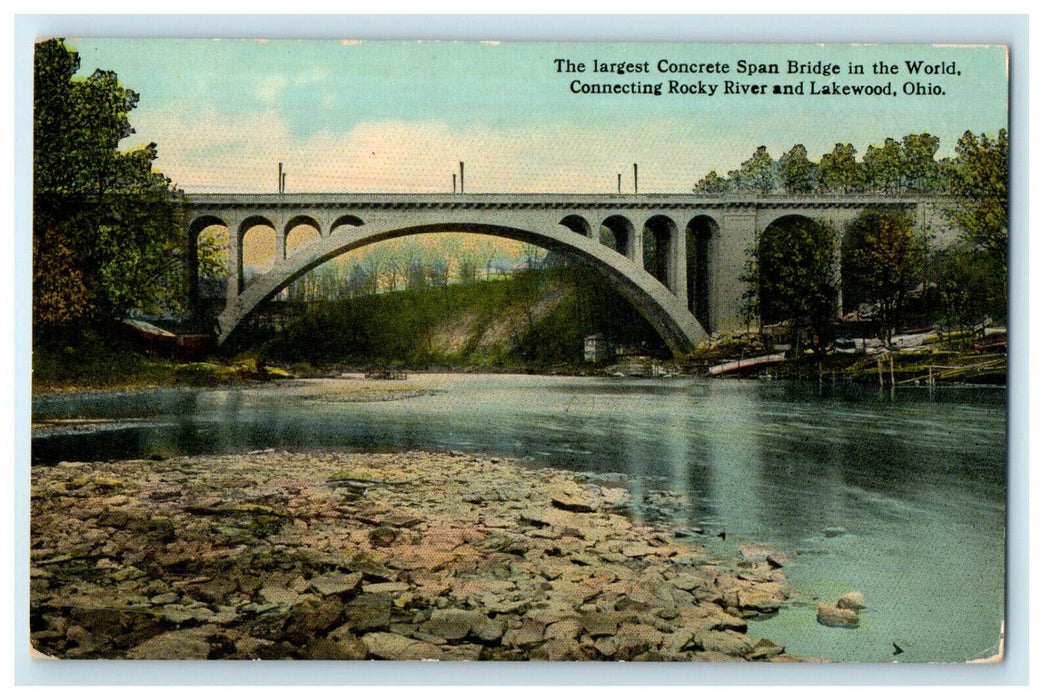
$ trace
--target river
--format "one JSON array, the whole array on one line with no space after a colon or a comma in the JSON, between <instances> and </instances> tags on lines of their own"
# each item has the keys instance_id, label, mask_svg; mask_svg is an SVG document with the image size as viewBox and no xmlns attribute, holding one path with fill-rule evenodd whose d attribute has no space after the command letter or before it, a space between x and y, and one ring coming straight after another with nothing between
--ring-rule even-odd
<instances>
[{"instance_id":1,"label":"river","mask_svg":"<svg viewBox=\"0 0 1051 700\"><path fill-rule=\"evenodd\" d=\"M450 449L519 457L628 485L637 517L668 522L685 534L701 537L715 555L734 554L739 543L763 541L792 556L785 570L801 596L831 603L848 590L861 590L867 603L859 630L826 628L815 623L813 604L789 605L773 618L750 623L750 633L779 641L792 654L844 661L962 661L995 653L1004 612L1004 558L1006 495L1006 392L1001 388L941 388L890 392L868 386L689 379L614 379L509 375L422 375L408 380L418 391L364 395L339 391L356 380L321 380L225 389L160 389L123 393L36 397L34 404L33 462L83 461L159 455L228 453L259 449Z\"/></svg>"}]
</instances>

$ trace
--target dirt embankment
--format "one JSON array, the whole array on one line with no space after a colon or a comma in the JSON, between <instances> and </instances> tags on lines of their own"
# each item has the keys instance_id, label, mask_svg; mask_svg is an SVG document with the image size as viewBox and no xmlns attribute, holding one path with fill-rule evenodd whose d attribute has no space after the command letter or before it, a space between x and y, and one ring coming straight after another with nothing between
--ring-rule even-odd
<instances>
[{"instance_id":1,"label":"dirt embankment","mask_svg":"<svg viewBox=\"0 0 1051 700\"><path fill-rule=\"evenodd\" d=\"M455 453L347 454L264 454L34 466L32 478L31 623L33 644L41 653L64 658L217 658L794 661L777 643L747 636L747 618L774 614L788 597L783 574L775 559L713 561L698 544L632 521L623 514L628 494L623 489L585 483L564 473L501 459Z\"/></svg>"}]
</instances>

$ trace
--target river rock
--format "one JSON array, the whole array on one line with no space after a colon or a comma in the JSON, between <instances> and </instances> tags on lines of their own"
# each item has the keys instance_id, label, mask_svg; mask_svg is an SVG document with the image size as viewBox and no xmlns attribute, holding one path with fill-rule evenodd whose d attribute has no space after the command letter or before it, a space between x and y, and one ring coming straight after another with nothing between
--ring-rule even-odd
<instances>
[{"instance_id":1,"label":"river rock","mask_svg":"<svg viewBox=\"0 0 1051 700\"><path fill-rule=\"evenodd\" d=\"M852 610L856 612L865 607L863 593L856 591L852 591L845 594L839 598L836 604L836 608Z\"/></svg>"},{"instance_id":2,"label":"river rock","mask_svg":"<svg viewBox=\"0 0 1051 700\"><path fill-rule=\"evenodd\" d=\"M345 596L354 593L362 582L363 575L359 572L349 573L330 573L317 576L309 580L309 586L323 597L334 596Z\"/></svg>"},{"instance_id":3,"label":"river rock","mask_svg":"<svg viewBox=\"0 0 1051 700\"><path fill-rule=\"evenodd\" d=\"M728 630L711 630L709 631L702 631L695 634L695 643L704 651L721 653L736 657L744 657L752 653L753 648L748 637L741 633Z\"/></svg>"},{"instance_id":4,"label":"river rock","mask_svg":"<svg viewBox=\"0 0 1051 700\"><path fill-rule=\"evenodd\" d=\"M325 660L365 660L368 655L368 649L362 641L355 636L334 637L330 636L312 641L307 648L307 655L310 659Z\"/></svg>"},{"instance_id":5,"label":"river rock","mask_svg":"<svg viewBox=\"0 0 1051 700\"><path fill-rule=\"evenodd\" d=\"M848 609L835 607L819 603L817 609L817 622L825 626L831 627L848 628L855 628L859 627L860 623L859 617L855 611Z\"/></svg>"},{"instance_id":6,"label":"river rock","mask_svg":"<svg viewBox=\"0 0 1051 700\"><path fill-rule=\"evenodd\" d=\"M543 642L546 625L536 620L523 619L520 627L513 629L509 629L504 635L501 641L502 645L508 647L527 647Z\"/></svg>"},{"instance_id":7,"label":"river rock","mask_svg":"<svg viewBox=\"0 0 1051 700\"><path fill-rule=\"evenodd\" d=\"M441 648L433 644L397 634L386 632L374 632L363 635L362 640L370 656L381 659L392 660L438 660L447 657Z\"/></svg>"},{"instance_id":8,"label":"river rock","mask_svg":"<svg viewBox=\"0 0 1051 700\"><path fill-rule=\"evenodd\" d=\"M480 629L486 618L482 612L475 610L467 610L451 608L440 610L434 610L428 622L421 626L421 631L438 636L446 640L457 640L464 639L473 630Z\"/></svg>"},{"instance_id":9,"label":"river rock","mask_svg":"<svg viewBox=\"0 0 1051 700\"><path fill-rule=\"evenodd\" d=\"M367 594L363 593L350 601L344 606L343 611L348 631L353 632L365 632L385 629L390 622L391 618L392 601L391 597L383 594Z\"/></svg>"},{"instance_id":10,"label":"river rock","mask_svg":"<svg viewBox=\"0 0 1051 700\"><path fill-rule=\"evenodd\" d=\"M212 645L208 638L216 634L218 630L213 626L201 627L167 632L149 639L128 652L127 659L207 659L212 649Z\"/></svg>"},{"instance_id":11,"label":"river rock","mask_svg":"<svg viewBox=\"0 0 1051 700\"><path fill-rule=\"evenodd\" d=\"M375 547L388 547L392 545L397 538L397 531L389 525L380 525L372 530L369 535L370 543Z\"/></svg>"},{"instance_id":12,"label":"river rock","mask_svg":"<svg viewBox=\"0 0 1051 700\"><path fill-rule=\"evenodd\" d=\"M573 638L558 637L548 640L535 651L531 658L540 660L553 661L579 661L586 660L588 656L579 643Z\"/></svg>"},{"instance_id":13,"label":"river rock","mask_svg":"<svg viewBox=\"0 0 1051 700\"><path fill-rule=\"evenodd\" d=\"M450 659L783 660L781 648L725 633L747 631L742 614L772 608L784 583L768 562L710 558L698 542L677 541L664 526L640 524L610 510L611 502L628 502L627 492L589 485L547 468L505 460L495 464L418 452L397 455L275 453L89 464L69 474L47 466L33 472L31 577L32 639L44 653L61 658ZM334 472L347 472L376 483L349 500L324 480ZM70 492L64 485L79 479L83 488Z\"/></svg>"}]
</instances>

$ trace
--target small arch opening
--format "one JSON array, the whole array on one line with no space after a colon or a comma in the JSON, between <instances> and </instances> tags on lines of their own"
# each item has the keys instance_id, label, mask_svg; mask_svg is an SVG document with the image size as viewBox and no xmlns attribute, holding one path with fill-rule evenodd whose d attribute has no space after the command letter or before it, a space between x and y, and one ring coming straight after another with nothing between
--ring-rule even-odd
<instances>
[{"instance_id":1,"label":"small arch opening","mask_svg":"<svg viewBox=\"0 0 1051 700\"><path fill-rule=\"evenodd\" d=\"M643 229L643 261L644 269L666 286L670 288L672 254L672 244L676 228L674 223L668 216L658 215L647 219Z\"/></svg>"},{"instance_id":2,"label":"small arch opening","mask_svg":"<svg viewBox=\"0 0 1051 700\"><path fill-rule=\"evenodd\" d=\"M711 217L697 216L690 220L686 229L686 280L688 307L690 311L708 332L712 333L711 312L712 269L710 264L714 239L717 234L717 225Z\"/></svg>"},{"instance_id":3,"label":"small arch opening","mask_svg":"<svg viewBox=\"0 0 1051 700\"><path fill-rule=\"evenodd\" d=\"M329 235L334 232L336 228L343 226L349 226L356 227L363 226L365 222L358 216L349 214L345 214L336 218L328 231Z\"/></svg>"},{"instance_id":4,"label":"small arch opening","mask_svg":"<svg viewBox=\"0 0 1051 700\"><path fill-rule=\"evenodd\" d=\"M577 215L568 215L561 220L560 224L574 232L587 237L591 237L591 227L587 220L581 216Z\"/></svg>"},{"instance_id":5,"label":"small arch opening","mask_svg":"<svg viewBox=\"0 0 1051 700\"><path fill-rule=\"evenodd\" d=\"M272 222L262 217L252 217L245 220L241 227L241 244L240 248L241 258L239 266L242 283L242 289L248 286L257 277L271 270L276 262L278 244L276 229Z\"/></svg>"},{"instance_id":6,"label":"small arch opening","mask_svg":"<svg viewBox=\"0 0 1051 700\"><path fill-rule=\"evenodd\" d=\"M627 257L631 257L632 237L634 230L633 224L626 217L619 215L613 215L604 220L600 229L600 242L610 248Z\"/></svg>"}]
</instances>

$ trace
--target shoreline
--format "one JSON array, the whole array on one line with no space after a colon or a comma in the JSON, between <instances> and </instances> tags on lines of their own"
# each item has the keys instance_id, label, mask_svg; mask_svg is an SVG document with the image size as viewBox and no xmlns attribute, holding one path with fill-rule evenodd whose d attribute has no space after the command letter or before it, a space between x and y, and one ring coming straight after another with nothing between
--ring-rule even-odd
<instances>
[{"instance_id":1,"label":"shoreline","mask_svg":"<svg viewBox=\"0 0 1051 700\"><path fill-rule=\"evenodd\" d=\"M269 450L241 455L38 465L32 468L31 564L31 628L33 645L40 653L61 658L113 658L799 661L773 641L747 636L748 620L772 616L791 599L780 555L764 547L742 546L740 558L711 558L699 540L625 517L628 492L613 483L588 483L575 474L511 459L453 452L281 452Z\"/></svg>"},{"instance_id":2,"label":"shoreline","mask_svg":"<svg viewBox=\"0 0 1051 700\"><path fill-rule=\"evenodd\" d=\"M413 394L417 387L407 391L402 385L406 380L364 379L364 371L348 371L326 375L280 375L263 380L245 377L208 383L195 382L155 383L149 382L107 386L70 385L59 387L52 386L31 392L31 399L52 399L85 395L117 395L163 389L253 389L277 384L294 385L298 383L352 381L370 385L357 400L363 401L376 400L368 397L369 393L389 395L400 399L402 394ZM711 377L698 373L685 373L661 377L619 377L603 372L583 373L548 371L463 369L453 367L411 371L406 379L410 386L414 380L445 376L510 375L527 376L637 380L648 379L663 381L671 379L691 379L701 381L763 381L771 378L756 374L738 374L716 377ZM1007 390L1007 383L954 381L940 383L935 387L918 384L896 386L897 390L992 389ZM831 374L827 377L786 375L772 378L776 381L802 382L817 385L836 378ZM880 387L877 379L840 375L839 380L861 387Z\"/></svg>"}]
</instances>

